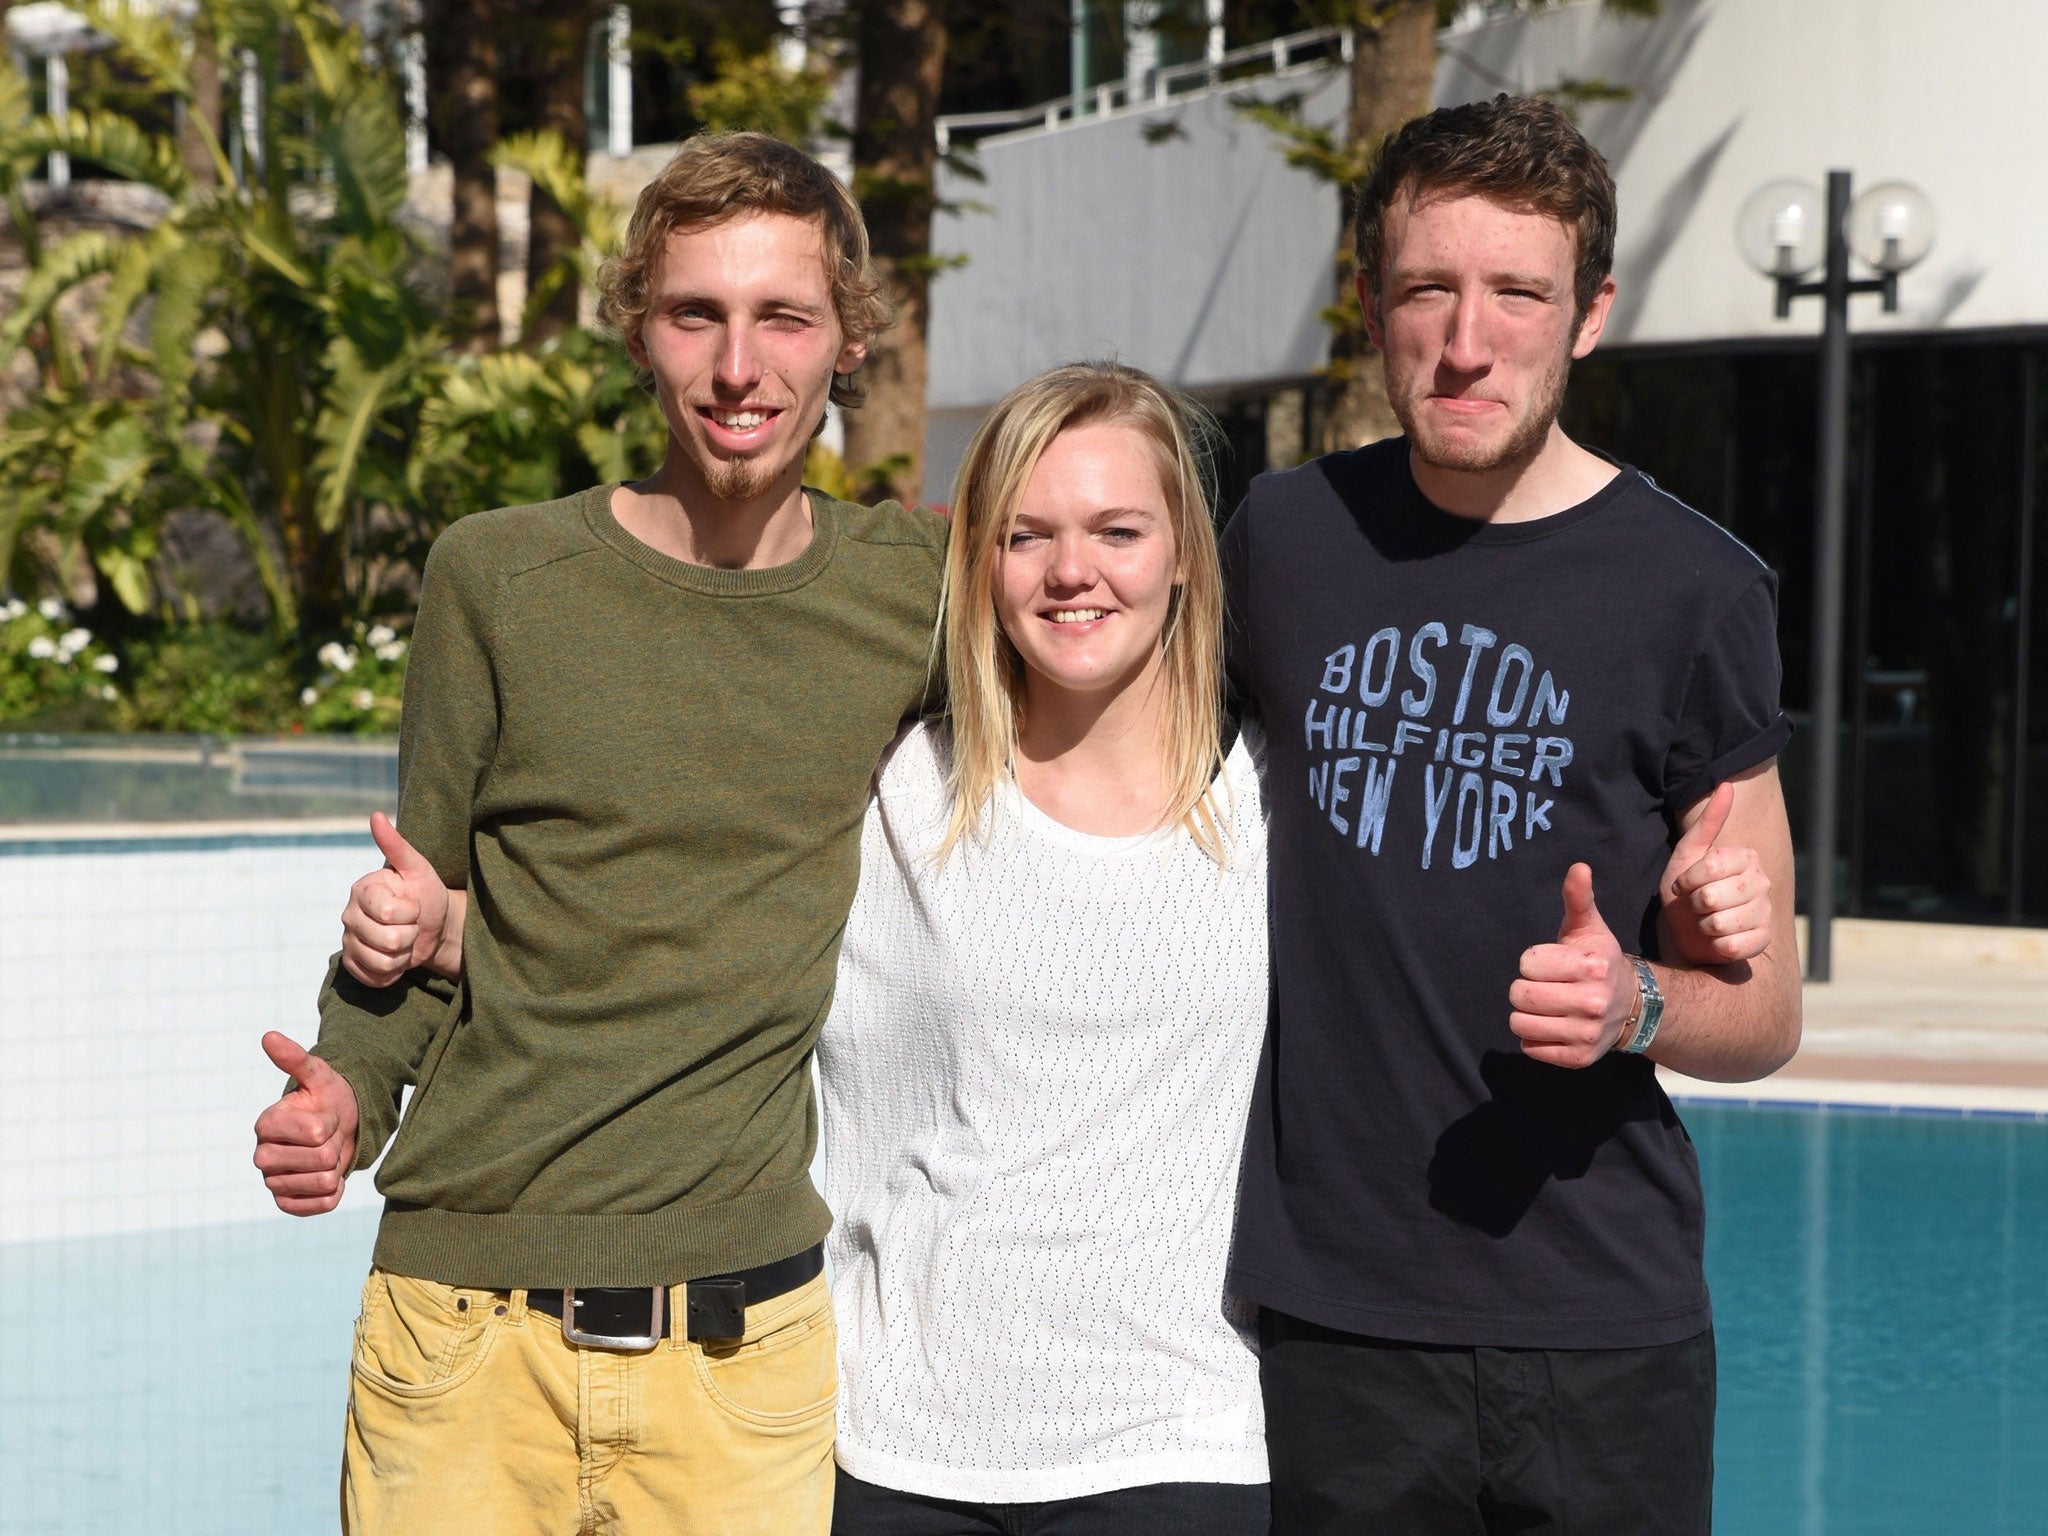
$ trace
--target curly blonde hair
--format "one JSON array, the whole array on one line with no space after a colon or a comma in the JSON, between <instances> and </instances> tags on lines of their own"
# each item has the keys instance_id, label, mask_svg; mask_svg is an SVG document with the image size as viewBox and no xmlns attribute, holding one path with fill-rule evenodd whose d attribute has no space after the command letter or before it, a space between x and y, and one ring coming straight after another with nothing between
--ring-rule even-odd
<instances>
[{"instance_id":1,"label":"curly blonde hair","mask_svg":"<svg viewBox=\"0 0 2048 1536\"><path fill-rule=\"evenodd\" d=\"M647 317L651 291L669 235L759 213L781 214L819 223L831 299L846 343L867 346L893 319L872 261L867 231L857 203L836 177L810 155L769 135L753 132L705 132L690 138L638 195L620 251L603 263L597 275L599 319L622 337L637 337ZM842 408L858 405L866 393L856 374L834 376L830 399Z\"/></svg>"}]
</instances>

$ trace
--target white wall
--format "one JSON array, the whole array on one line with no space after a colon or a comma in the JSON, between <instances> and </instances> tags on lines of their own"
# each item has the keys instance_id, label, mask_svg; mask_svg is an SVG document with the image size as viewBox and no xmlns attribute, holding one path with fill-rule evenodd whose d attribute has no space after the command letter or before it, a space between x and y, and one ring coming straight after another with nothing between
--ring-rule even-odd
<instances>
[{"instance_id":1,"label":"white wall","mask_svg":"<svg viewBox=\"0 0 2048 1536\"><path fill-rule=\"evenodd\" d=\"M252 1164L254 1121L285 1081L261 1050L261 1034L274 1028L307 1045L317 1036L317 996L352 880L382 862L363 822L348 821L123 829L0 828L0 1245L253 1221L283 1222ZM350 1177L341 1210L371 1213L381 1208L371 1169Z\"/></svg>"},{"instance_id":2,"label":"white wall","mask_svg":"<svg viewBox=\"0 0 2048 1536\"><path fill-rule=\"evenodd\" d=\"M316 995L352 879L381 862L365 828L354 821L232 832L213 827L120 836L0 830L0 1244L268 1218L281 1222L252 1164L254 1118L284 1085L258 1044L273 1027L309 1044L317 1029ZM344 1205L374 1209L377 1198L367 1174L351 1178Z\"/></svg>"},{"instance_id":3,"label":"white wall","mask_svg":"<svg viewBox=\"0 0 2048 1536\"><path fill-rule=\"evenodd\" d=\"M2048 4L2040 0L1669 0L1655 22L1614 17L1584 0L1530 17L1508 17L1444 34L1435 95L1440 105L1596 77L1631 87L1633 100L1584 107L1580 120L1614 166L1620 191L1619 294L1607 345L1815 334L1819 317L1811 300L1775 321L1769 286L1740 260L1732 232L1737 208L1758 185L1789 175L1821 185L1830 167L1853 169L1860 187L1895 178L1915 181L1934 202L1939 228L1932 256L1901 281L1902 313L1884 317L1873 298L1855 301L1859 330L2048 326L2048 169L2035 80L2048 56ZM1337 211L1334 192L1283 162L1269 135L1235 117L1224 89L1159 109L985 142L986 183L947 182L945 196L983 200L995 211L942 217L934 244L971 259L933 285L930 400L939 426L928 446L927 496L944 499L964 430L1015 381L1061 361L1111 354L1196 388L1301 377L1321 361ZM1263 84L1261 91L1309 89L1307 116L1331 122L1343 104L1343 82L1326 74ZM1177 136L1148 145L1144 127L1169 122Z\"/></svg>"},{"instance_id":4,"label":"white wall","mask_svg":"<svg viewBox=\"0 0 2048 1536\"><path fill-rule=\"evenodd\" d=\"M1901 312L1886 317L1873 297L1854 301L1858 330L1923 330L2048 325L2048 180L2036 82L2048 54L2048 6L2037 0L1665 0L1664 15L1652 24L1614 17L1585 2L1538 17L1511 18L1446 38L1436 91L1438 102L1478 99L1497 89L1541 89L1566 76L1609 79L1635 88L1635 100L1587 107L1580 120L1616 171L1622 213L1610 344L1813 334L1818 305L1805 300L1785 322L1772 318L1770 287L1741 260L1732 236L1737 211L1752 190L1786 176L1823 186L1829 168L1851 169L1860 188L1899 178L1916 183L1935 204L1938 237L1928 260L1901 279Z\"/></svg>"},{"instance_id":5,"label":"white wall","mask_svg":"<svg viewBox=\"0 0 2048 1536\"><path fill-rule=\"evenodd\" d=\"M966 267L942 273L933 286L929 402L934 408L985 407L1025 376L1061 362L1113 355L1186 384L1210 386L1305 372L1319 362L1326 341L1316 311L1331 298L1338 215L1334 193L1283 163L1265 130L1242 121L1219 90L1155 111L1081 120L1072 126L984 141L979 153L986 183L946 182L943 195L985 202L989 211L945 215L934 233L935 248L969 258ZM1334 114L1344 100L1339 78L1297 77L1290 87L1315 86L1311 114ZM1172 124L1179 135L1148 145L1145 129Z\"/></svg>"}]
</instances>

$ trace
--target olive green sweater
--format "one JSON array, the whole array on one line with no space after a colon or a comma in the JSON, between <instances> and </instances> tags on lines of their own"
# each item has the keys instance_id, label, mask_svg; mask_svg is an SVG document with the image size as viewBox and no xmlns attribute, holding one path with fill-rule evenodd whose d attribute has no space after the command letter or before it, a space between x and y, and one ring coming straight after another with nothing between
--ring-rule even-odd
<instances>
[{"instance_id":1,"label":"olive green sweater","mask_svg":"<svg viewBox=\"0 0 2048 1536\"><path fill-rule=\"evenodd\" d=\"M430 552L409 663L400 752L400 829L450 883L471 891L460 989L416 977L383 993L330 970L317 1049L355 1088L361 1119L356 1166L368 1166L397 1128L377 1181L386 1198L375 1262L404 1274L468 1285L627 1285L671 1282L772 1261L818 1241L830 1220L807 1175L817 1135L808 1065L832 992L838 944L857 878L863 811L879 753L926 696L945 522L889 503L866 510L809 492L815 531L810 547L787 566L735 572L680 563L636 541L612 518L607 485L554 503L471 515L450 527ZM417 1084L401 1124L399 1095Z\"/></svg>"}]
</instances>

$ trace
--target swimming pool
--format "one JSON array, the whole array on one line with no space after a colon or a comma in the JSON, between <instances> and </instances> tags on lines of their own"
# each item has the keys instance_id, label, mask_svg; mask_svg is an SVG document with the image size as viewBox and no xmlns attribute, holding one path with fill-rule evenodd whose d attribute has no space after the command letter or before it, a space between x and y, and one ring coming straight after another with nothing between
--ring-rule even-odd
<instances>
[{"instance_id":1,"label":"swimming pool","mask_svg":"<svg viewBox=\"0 0 2048 1536\"><path fill-rule=\"evenodd\" d=\"M1683 1109L1698 1150L1709 1206L1708 1267L1716 1311L1721 1391L1717 1426L1717 1530L1741 1536L2004 1536L2048 1532L2048 1123L2035 1120L1691 1107Z\"/></svg>"},{"instance_id":2,"label":"swimming pool","mask_svg":"<svg viewBox=\"0 0 2048 1536\"><path fill-rule=\"evenodd\" d=\"M1721 1370L1716 1529L1731 1536L2017 1536L2048 1531L2048 1122L1692 1106L1686 1108L1706 1181ZM0 1533L296 1536L336 1528L338 1450L351 1324L375 1216L347 1211L312 1222L266 1222L0 1246Z\"/></svg>"}]
</instances>

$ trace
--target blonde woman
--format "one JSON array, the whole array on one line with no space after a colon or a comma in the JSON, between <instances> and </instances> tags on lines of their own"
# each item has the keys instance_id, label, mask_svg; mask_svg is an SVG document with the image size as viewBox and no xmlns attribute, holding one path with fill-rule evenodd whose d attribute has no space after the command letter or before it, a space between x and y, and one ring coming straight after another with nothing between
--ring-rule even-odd
<instances>
[{"instance_id":1,"label":"blonde woman","mask_svg":"<svg viewBox=\"0 0 2048 1536\"><path fill-rule=\"evenodd\" d=\"M1267 1529L1266 1468L1254 1340L1224 1291L1240 1143L1267 1008L1264 843L1257 780L1245 745L1222 740L1220 591L1215 541L1181 403L1135 369L1095 364L1034 377L998 404L971 443L955 489L943 624L948 720L908 732L883 765L863 839L861 883L842 948L837 995L819 1047L842 1379L836 1531L868 1536L957 1536L971 1532L1255 1533Z\"/></svg>"},{"instance_id":2,"label":"blonde woman","mask_svg":"<svg viewBox=\"0 0 2048 1536\"><path fill-rule=\"evenodd\" d=\"M1223 1290L1244 1124L1267 1008L1265 836L1253 756L1222 719L1222 602L1215 542L1183 402L1147 374L1116 365L1072 365L1029 380L998 404L971 444L956 487L941 620L948 715L905 732L882 763L863 832L861 883L841 945L837 992L819 1047L842 1385L834 1530L852 1536L1149 1536L1251 1536L1268 1528L1263 1418L1250 1317ZM350 968L387 980L427 943L397 868L360 881L345 921ZM438 952L459 953L460 899Z\"/></svg>"}]
</instances>

